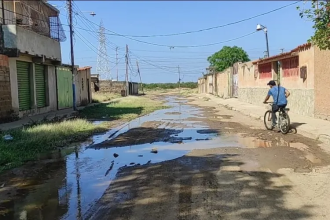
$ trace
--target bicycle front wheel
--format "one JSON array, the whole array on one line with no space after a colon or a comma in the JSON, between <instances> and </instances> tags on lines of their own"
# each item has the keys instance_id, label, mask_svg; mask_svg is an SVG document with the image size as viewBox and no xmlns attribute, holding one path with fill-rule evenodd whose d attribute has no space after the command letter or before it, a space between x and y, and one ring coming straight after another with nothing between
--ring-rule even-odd
<instances>
[{"instance_id":1,"label":"bicycle front wheel","mask_svg":"<svg viewBox=\"0 0 330 220\"><path fill-rule=\"evenodd\" d=\"M284 112L283 112L281 117L280 118L280 125L279 127L282 134L287 134L290 130L290 118L288 114Z\"/></svg>"},{"instance_id":2,"label":"bicycle front wheel","mask_svg":"<svg viewBox=\"0 0 330 220\"><path fill-rule=\"evenodd\" d=\"M264 124L267 130L273 130L272 121L272 111L269 110L265 112L264 119Z\"/></svg>"}]
</instances>

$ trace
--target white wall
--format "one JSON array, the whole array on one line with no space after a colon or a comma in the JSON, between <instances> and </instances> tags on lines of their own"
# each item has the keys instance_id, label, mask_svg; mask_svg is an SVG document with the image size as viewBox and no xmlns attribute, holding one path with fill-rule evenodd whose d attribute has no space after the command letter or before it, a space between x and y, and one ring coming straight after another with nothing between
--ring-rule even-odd
<instances>
[{"instance_id":1,"label":"white wall","mask_svg":"<svg viewBox=\"0 0 330 220\"><path fill-rule=\"evenodd\" d=\"M60 42L57 41L45 36L41 35L37 33L23 28L15 25L3 25L4 39L4 44L5 48L9 48L13 49L17 48L21 53L26 53L30 55L37 56L41 57L43 55L47 58L53 60L61 61L61 51Z\"/></svg>"}]
</instances>

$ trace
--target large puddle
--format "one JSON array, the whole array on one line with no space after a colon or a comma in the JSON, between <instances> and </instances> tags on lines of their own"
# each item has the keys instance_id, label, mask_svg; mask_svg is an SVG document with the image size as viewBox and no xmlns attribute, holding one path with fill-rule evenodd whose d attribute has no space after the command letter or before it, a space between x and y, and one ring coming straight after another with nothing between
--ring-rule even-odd
<instances>
[{"instance_id":1,"label":"large puddle","mask_svg":"<svg viewBox=\"0 0 330 220\"><path fill-rule=\"evenodd\" d=\"M198 120L192 121L191 118L203 118L202 111L198 108L187 105L184 100L179 101L172 96L166 100L172 108L160 110L140 118L139 118L101 135L94 136L91 141L83 144L79 150L63 157L54 162L54 168L49 170L47 174L42 177L38 176L38 181L31 181L24 186L24 190L17 199L10 201L1 201L0 206L0 219L10 220L10 219L33 220L45 219L49 220L56 219L83 219L93 205L102 195L116 175L119 168L127 166L137 166L149 163L155 163L174 159L184 155L194 149L206 149L224 147L240 147L246 145L250 146L252 142L235 137L222 137L214 131L210 131L207 126ZM170 135L175 141L147 143L137 145L107 148L103 146L102 148L95 148L102 142L118 137L133 128L138 128L144 123L154 121L160 122L157 129L174 129L179 131L175 134ZM265 142L259 142L251 145L262 147L269 147L269 143ZM0 190L5 190L5 188L0 188Z\"/></svg>"}]
</instances>

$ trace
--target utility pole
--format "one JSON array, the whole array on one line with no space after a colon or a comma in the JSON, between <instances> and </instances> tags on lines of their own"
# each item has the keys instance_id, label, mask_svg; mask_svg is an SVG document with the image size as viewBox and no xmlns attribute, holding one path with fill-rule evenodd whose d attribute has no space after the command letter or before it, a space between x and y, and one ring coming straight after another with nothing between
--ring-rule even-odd
<instances>
[{"instance_id":1,"label":"utility pole","mask_svg":"<svg viewBox=\"0 0 330 220\"><path fill-rule=\"evenodd\" d=\"M76 105L75 88L75 79L74 74L75 76L74 67L74 56L73 39L73 30L72 13L72 0L68 0L69 18L70 37L71 55L71 60L72 76L72 80L73 98L73 109L76 110Z\"/></svg>"},{"instance_id":2,"label":"utility pole","mask_svg":"<svg viewBox=\"0 0 330 220\"><path fill-rule=\"evenodd\" d=\"M284 48L280 49L282 54L284 52Z\"/></svg>"},{"instance_id":3,"label":"utility pole","mask_svg":"<svg viewBox=\"0 0 330 220\"><path fill-rule=\"evenodd\" d=\"M126 45L126 96L130 95L129 94L129 89L128 74L128 45Z\"/></svg>"},{"instance_id":4,"label":"utility pole","mask_svg":"<svg viewBox=\"0 0 330 220\"><path fill-rule=\"evenodd\" d=\"M143 85L140 72L139 67L138 61L136 61L138 71L140 79L141 87L141 89L144 95L143 86Z\"/></svg>"},{"instance_id":5,"label":"utility pole","mask_svg":"<svg viewBox=\"0 0 330 220\"><path fill-rule=\"evenodd\" d=\"M2 5L2 17L3 21L2 24L5 25L5 13L4 4L4 0L1 0L1 5L2 3L1 7Z\"/></svg>"},{"instance_id":6,"label":"utility pole","mask_svg":"<svg viewBox=\"0 0 330 220\"><path fill-rule=\"evenodd\" d=\"M117 71L116 69L117 73L117 81L119 81L118 72L118 47L116 47L116 67Z\"/></svg>"},{"instance_id":7,"label":"utility pole","mask_svg":"<svg viewBox=\"0 0 330 220\"><path fill-rule=\"evenodd\" d=\"M180 71L180 67L178 66L179 80L179 95L181 92L181 80Z\"/></svg>"}]
</instances>

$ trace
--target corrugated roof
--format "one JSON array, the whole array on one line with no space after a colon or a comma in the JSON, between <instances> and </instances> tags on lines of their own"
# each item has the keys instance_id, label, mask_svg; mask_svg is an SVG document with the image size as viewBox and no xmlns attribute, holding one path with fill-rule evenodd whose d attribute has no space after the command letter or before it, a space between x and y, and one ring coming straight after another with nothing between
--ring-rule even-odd
<instances>
[{"instance_id":1,"label":"corrugated roof","mask_svg":"<svg viewBox=\"0 0 330 220\"><path fill-rule=\"evenodd\" d=\"M276 55L266 58L257 60L252 62L254 63L252 64L260 63L258 62L263 62L263 63L268 61L271 60L278 58L281 58L287 56L291 56L291 54L298 51L303 49L307 49L311 47L312 46L311 43L307 43L300 45L295 48L292 50L291 51Z\"/></svg>"}]
</instances>

